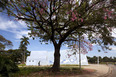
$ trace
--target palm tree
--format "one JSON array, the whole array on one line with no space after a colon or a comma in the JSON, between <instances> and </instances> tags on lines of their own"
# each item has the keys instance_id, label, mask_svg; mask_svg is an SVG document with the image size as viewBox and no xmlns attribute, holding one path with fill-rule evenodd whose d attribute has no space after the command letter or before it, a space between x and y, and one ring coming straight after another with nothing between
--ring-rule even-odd
<instances>
[{"instance_id":1,"label":"palm tree","mask_svg":"<svg viewBox=\"0 0 116 77\"><path fill-rule=\"evenodd\" d=\"M21 43L22 44L26 46L29 44L30 44L28 40L29 40L29 38L24 36L20 39L22 40Z\"/></svg>"},{"instance_id":2,"label":"palm tree","mask_svg":"<svg viewBox=\"0 0 116 77\"><path fill-rule=\"evenodd\" d=\"M21 40L19 48L22 52L23 50L23 60L25 64L25 54L27 50L27 45L30 44L28 40L29 40L29 38L24 36L21 38Z\"/></svg>"}]
</instances>

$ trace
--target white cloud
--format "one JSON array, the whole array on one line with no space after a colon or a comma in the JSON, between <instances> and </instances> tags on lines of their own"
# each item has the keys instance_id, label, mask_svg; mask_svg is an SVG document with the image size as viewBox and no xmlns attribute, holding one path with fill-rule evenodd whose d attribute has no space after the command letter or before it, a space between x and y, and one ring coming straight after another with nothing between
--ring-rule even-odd
<instances>
[{"instance_id":1,"label":"white cloud","mask_svg":"<svg viewBox=\"0 0 116 77\"><path fill-rule=\"evenodd\" d=\"M1 17L0 18L0 29L2 30L6 30L6 31L10 29L18 29L27 28L27 27L25 22L20 20L19 21L9 20L7 18L7 20Z\"/></svg>"},{"instance_id":2,"label":"white cloud","mask_svg":"<svg viewBox=\"0 0 116 77\"><path fill-rule=\"evenodd\" d=\"M108 51L111 53L116 53L116 51Z\"/></svg>"},{"instance_id":3,"label":"white cloud","mask_svg":"<svg viewBox=\"0 0 116 77\"><path fill-rule=\"evenodd\" d=\"M111 47L113 48L111 49L116 51L116 47Z\"/></svg>"},{"instance_id":4,"label":"white cloud","mask_svg":"<svg viewBox=\"0 0 116 77\"><path fill-rule=\"evenodd\" d=\"M116 47L114 46L110 47L113 49L109 52L113 53L116 53Z\"/></svg>"},{"instance_id":5,"label":"white cloud","mask_svg":"<svg viewBox=\"0 0 116 77\"><path fill-rule=\"evenodd\" d=\"M0 29L3 30L7 30L11 28L14 28L15 29L19 27L12 21L5 21L0 18Z\"/></svg>"},{"instance_id":6,"label":"white cloud","mask_svg":"<svg viewBox=\"0 0 116 77\"><path fill-rule=\"evenodd\" d=\"M20 20L17 22L20 23L21 26L25 28L27 28L26 23L24 21Z\"/></svg>"},{"instance_id":7,"label":"white cloud","mask_svg":"<svg viewBox=\"0 0 116 77\"><path fill-rule=\"evenodd\" d=\"M12 19L12 21L4 19L5 18L0 17L0 30L2 30L10 32L15 34L14 38L15 37L17 39L23 38L21 37L24 36L30 37L28 35L28 32L31 32L25 29L27 29L26 23L23 21L13 21Z\"/></svg>"},{"instance_id":8,"label":"white cloud","mask_svg":"<svg viewBox=\"0 0 116 77\"><path fill-rule=\"evenodd\" d=\"M112 36L116 38L116 27L114 30L113 28L112 35Z\"/></svg>"},{"instance_id":9,"label":"white cloud","mask_svg":"<svg viewBox=\"0 0 116 77\"><path fill-rule=\"evenodd\" d=\"M18 39L22 38L22 36L30 37L28 35L28 33L31 31L23 30L25 31L21 31L17 32L15 37Z\"/></svg>"}]
</instances>

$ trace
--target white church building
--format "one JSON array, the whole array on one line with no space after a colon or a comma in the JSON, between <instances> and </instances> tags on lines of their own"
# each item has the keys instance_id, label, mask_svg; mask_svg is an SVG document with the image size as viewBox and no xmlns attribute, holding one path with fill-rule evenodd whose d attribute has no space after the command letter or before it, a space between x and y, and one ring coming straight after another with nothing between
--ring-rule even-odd
<instances>
[{"instance_id":1,"label":"white church building","mask_svg":"<svg viewBox=\"0 0 116 77\"><path fill-rule=\"evenodd\" d=\"M33 65L37 66L44 65L52 65L54 61L54 52L49 52L51 51L47 52L49 51L31 51L31 52L30 56L28 56L26 61L26 65ZM66 50L61 50L60 53L61 54L60 59L60 64L77 64L78 66L79 62L79 54L73 55L69 57L68 54L70 53ZM85 54L81 54L81 65L88 65L88 61L86 55Z\"/></svg>"}]
</instances>

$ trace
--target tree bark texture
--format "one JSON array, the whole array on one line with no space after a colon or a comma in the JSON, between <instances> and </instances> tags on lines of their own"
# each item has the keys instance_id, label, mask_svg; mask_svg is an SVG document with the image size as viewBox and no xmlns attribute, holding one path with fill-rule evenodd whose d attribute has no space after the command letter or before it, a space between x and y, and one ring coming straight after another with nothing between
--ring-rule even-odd
<instances>
[{"instance_id":1,"label":"tree bark texture","mask_svg":"<svg viewBox=\"0 0 116 77\"><path fill-rule=\"evenodd\" d=\"M61 71L60 70L60 46L58 45L56 46L55 47L54 58L54 62L52 67L52 71L55 72Z\"/></svg>"}]
</instances>

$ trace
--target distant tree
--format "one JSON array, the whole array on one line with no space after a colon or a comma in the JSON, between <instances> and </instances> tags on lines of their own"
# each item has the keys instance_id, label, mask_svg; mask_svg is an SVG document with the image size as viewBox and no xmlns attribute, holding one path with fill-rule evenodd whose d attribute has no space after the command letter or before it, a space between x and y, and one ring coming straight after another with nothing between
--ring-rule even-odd
<instances>
[{"instance_id":1,"label":"distant tree","mask_svg":"<svg viewBox=\"0 0 116 77\"><path fill-rule=\"evenodd\" d=\"M110 62L109 58L106 56L104 58L103 56L103 61L106 62Z\"/></svg>"},{"instance_id":2,"label":"distant tree","mask_svg":"<svg viewBox=\"0 0 116 77\"><path fill-rule=\"evenodd\" d=\"M20 51L24 52L22 53L23 57L23 61L25 64L25 60L27 56L29 53L29 51L27 49L27 45L30 44L28 40L29 40L29 38L24 36L22 37L24 38L21 38L20 46L19 47Z\"/></svg>"},{"instance_id":3,"label":"distant tree","mask_svg":"<svg viewBox=\"0 0 116 77\"><path fill-rule=\"evenodd\" d=\"M9 0L7 5L6 8L9 16L14 16L17 20L21 20L25 21L28 25L30 31L31 30L30 36L33 37L39 37L39 40L40 38L42 42L47 42L51 41L53 43L55 52L54 55L54 63L52 67L53 71L58 71L60 66L60 49L63 43L72 42L73 39L74 41L74 35L78 35L81 33L87 35L88 39L93 43L99 44L103 49L109 49L109 47L107 45L111 44L110 45L114 44L114 39L111 35L112 31L111 30L116 27L116 23L115 21L116 17L115 12L116 11L115 4L115 0Z\"/></svg>"},{"instance_id":4,"label":"distant tree","mask_svg":"<svg viewBox=\"0 0 116 77\"><path fill-rule=\"evenodd\" d=\"M88 58L88 62L91 63L97 63L97 57L95 56L91 57L86 57Z\"/></svg>"},{"instance_id":5,"label":"distant tree","mask_svg":"<svg viewBox=\"0 0 116 77\"><path fill-rule=\"evenodd\" d=\"M6 39L1 35L0 36L0 51L6 49L4 48L8 48L13 46L11 41L10 41Z\"/></svg>"},{"instance_id":6,"label":"distant tree","mask_svg":"<svg viewBox=\"0 0 116 77\"><path fill-rule=\"evenodd\" d=\"M18 64L24 61L24 57L23 59L24 55L23 56L24 52L19 49L13 49L15 50L11 49L9 50L0 51L0 55L3 56L9 57L9 59L10 59L16 64ZM30 55L30 52L27 50L25 54L25 58L26 57Z\"/></svg>"},{"instance_id":7,"label":"distant tree","mask_svg":"<svg viewBox=\"0 0 116 77\"><path fill-rule=\"evenodd\" d=\"M111 56L109 59L109 62L113 62L113 58Z\"/></svg>"},{"instance_id":8,"label":"distant tree","mask_svg":"<svg viewBox=\"0 0 116 77\"><path fill-rule=\"evenodd\" d=\"M19 71L19 69L15 62L12 60L10 54L5 53L5 52L4 50L2 54L2 50L0 53L0 76L3 77L9 77L10 72L11 73L14 73L18 71ZM15 57L14 56L14 58L15 58Z\"/></svg>"},{"instance_id":9,"label":"distant tree","mask_svg":"<svg viewBox=\"0 0 116 77\"><path fill-rule=\"evenodd\" d=\"M99 57L99 59L100 63L104 62L102 63L111 62L116 62L116 57L112 57L114 58L110 57L104 56L106 57L101 58L103 57ZM97 63L94 61L97 61L97 57L95 56L91 57L87 56L88 62L91 63Z\"/></svg>"},{"instance_id":10,"label":"distant tree","mask_svg":"<svg viewBox=\"0 0 116 77\"><path fill-rule=\"evenodd\" d=\"M6 51L9 56L10 56L11 60L17 64L21 63L21 62L25 60L21 57L24 57L24 55L21 55L25 53L19 49L14 49L16 50L9 49L11 50ZM27 57L28 56L29 56L29 51L28 51L25 56ZM28 55L27 55L27 54L28 54Z\"/></svg>"},{"instance_id":11,"label":"distant tree","mask_svg":"<svg viewBox=\"0 0 116 77\"><path fill-rule=\"evenodd\" d=\"M113 57L113 62L116 62L116 57Z\"/></svg>"}]
</instances>

